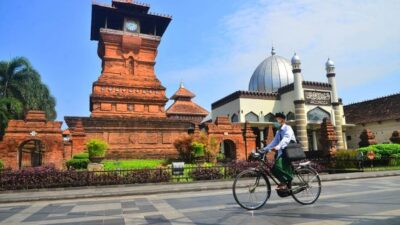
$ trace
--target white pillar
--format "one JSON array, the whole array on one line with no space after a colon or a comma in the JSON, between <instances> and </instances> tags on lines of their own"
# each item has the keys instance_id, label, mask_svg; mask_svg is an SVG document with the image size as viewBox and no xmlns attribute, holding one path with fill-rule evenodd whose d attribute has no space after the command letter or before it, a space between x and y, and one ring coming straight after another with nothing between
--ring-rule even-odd
<instances>
[{"instance_id":1,"label":"white pillar","mask_svg":"<svg viewBox=\"0 0 400 225\"><path fill-rule=\"evenodd\" d=\"M295 100L304 100L304 92L302 82L303 84L303 79L300 66L301 64L299 56L295 53L292 59L292 65L294 77L294 86L295 96Z\"/></svg>"},{"instance_id":2,"label":"white pillar","mask_svg":"<svg viewBox=\"0 0 400 225\"><path fill-rule=\"evenodd\" d=\"M304 152L309 150L308 146L309 146L307 134L307 121L305 107L304 94L303 85L302 87L303 80L301 72L301 66L300 68L301 62L299 56L295 53L291 61L292 67L292 71L294 75L294 87L295 97L294 101L295 109L295 118L297 134L297 138L303 146Z\"/></svg>"},{"instance_id":3,"label":"white pillar","mask_svg":"<svg viewBox=\"0 0 400 225\"><path fill-rule=\"evenodd\" d=\"M314 151L318 150L318 145L317 140L318 142L316 132L315 130L312 131L313 145L313 149Z\"/></svg>"},{"instance_id":4,"label":"white pillar","mask_svg":"<svg viewBox=\"0 0 400 225\"><path fill-rule=\"evenodd\" d=\"M264 146L263 142L264 138L264 129L263 127L260 131L260 147L263 148Z\"/></svg>"},{"instance_id":5,"label":"white pillar","mask_svg":"<svg viewBox=\"0 0 400 225\"><path fill-rule=\"evenodd\" d=\"M329 84L331 85L332 91L332 106L334 111L334 115L332 117L334 118L334 122L335 130L337 137L338 141L337 146L338 149L344 149L345 147L342 129L343 119L343 117L341 111L341 104L339 101L337 91L336 82L335 75L336 77L335 70L335 66L333 61L328 58L328 60L326 63L326 75L328 79Z\"/></svg>"}]
</instances>

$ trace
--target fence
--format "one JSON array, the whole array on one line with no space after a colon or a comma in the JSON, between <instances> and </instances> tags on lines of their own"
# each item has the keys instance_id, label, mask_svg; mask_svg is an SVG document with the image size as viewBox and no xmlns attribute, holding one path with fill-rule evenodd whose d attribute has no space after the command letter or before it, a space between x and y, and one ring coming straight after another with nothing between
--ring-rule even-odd
<instances>
[{"instance_id":1,"label":"fence","mask_svg":"<svg viewBox=\"0 0 400 225\"><path fill-rule=\"evenodd\" d=\"M139 169L121 170L99 171L81 171L69 170L63 171L57 170L52 167L45 167L29 168L17 171L5 170L0 171L0 190L31 189L65 187L92 186L101 185L132 184L169 182L185 182L203 180L232 179L240 172L248 168L258 166L257 162L243 162L238 162L206 167L189 165L185 166L183 170L174 170L170 167L153 169ZM371 160L371 161L344 159L336 160L324 158L314 158L309 160L313 163L310 165L319 172L333 173L346 172L356 172L368 170L372 168L391 168L396 165L400 170L400 160L387 159Z\"/></svg>"}]
</instances>

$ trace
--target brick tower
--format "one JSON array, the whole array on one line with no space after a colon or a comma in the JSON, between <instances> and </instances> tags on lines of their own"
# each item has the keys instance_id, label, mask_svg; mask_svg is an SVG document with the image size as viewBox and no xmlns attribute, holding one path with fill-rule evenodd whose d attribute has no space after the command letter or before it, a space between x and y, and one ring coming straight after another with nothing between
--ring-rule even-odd
<instances>
[{"instance_id":1,"label":"brick tower","mask_svg":"<svg viewBox=\"0 0 400 225\"><path fill-rule=\"evenodd\" d=\"M133 1L113 0L111 5L93 3L92 7L91 30L91 40L98 41L98 55L102 62L102 69L99 78L93 83L90 98L90 117L64 117L72 133L73 138L80 125L85 134L84 140L72 139L72 152L76 153L84 150L84 142L94 138L105 140L109 146L106 157L115 159L132 158L151 158L176 157L178 153L173 144L176 139L193 131L194 125L191 121L187 121L176 118L168 118L164 108L168 99L165 94L165 88L157 78L154 69L158 46L165 31L171 20L171 17L148 12L151 6Z\"/></svg>"},{"instance_id":2,"label":"brick tower","mask_svg":"<svg viewBox=\"0 0 400 225\"><path fill-rule=\"evenodd\" d=\"M154 70L155 60L157 53L157 48L163 34L171 20L169 16L163 16L149 13L149 6L131 1L121 1L113 0L111 7L101 5L93 4L92 11L91 40L98 40L98 55L102 61L102 71L100 77L93 84L92 93L90 97L90 109L92 117L148 117L165 118L166 116L164 107L168 99L165 95L165 88L157 78Z\"/></svg>"}]
</instances>

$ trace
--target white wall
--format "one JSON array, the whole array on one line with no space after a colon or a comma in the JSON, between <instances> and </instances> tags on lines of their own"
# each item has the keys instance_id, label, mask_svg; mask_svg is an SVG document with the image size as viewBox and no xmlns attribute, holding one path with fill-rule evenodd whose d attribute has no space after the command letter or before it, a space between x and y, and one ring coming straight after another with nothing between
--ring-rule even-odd
<instances>
[{"instance_id":1,"label":"white wall","mask_svg":"<svg viewBox=\"0 0 400 225\"><path fill-rule=\"evenodd\" d=\"M358 148L358 144L360 141L359 137L361 133L364 129L370 129L375 135L375 140L379 143L389 143L390 141L389 139L394 131L396 130L400 130L400 121L392 120L387 120L389 121L384 121L380 123L376 122L368 123L363 126L360 124L358 124L354 127L350 127L346 129L346 134L347 136L351 136L351 140L347 142L348 144L348 148L351 149Z\"/></svg>"},{"instance_id":2,"label":"white wall","mask_svg":"<svg viewBox=\"0 0 400 225\"><path fill-rule=\"evenodd\" d=\"M239 99L236 99L226 104L214 109L212 109L212 121L214 122L217 116L228 116L229 114L229 119L231 119L231 117L235 112L239 117L240 108L240 104Z\"/></svg>"},{"instance_id":3,"label":"white wall","mask_svg":"<svg viewBox=\"0 0 400 225\"><path fill-rule=\"evenodd\" d=\"M260 121L264 123L264 116L271 112L274 113L280 110L280 102L276 100L257 99L247 98L240 98L240 107L243 112L240 116L240 122L245 122L245 115L250 112L252 112L259 116Z\"/></svg>"},{"instance_id":4,"label":"white wall","mask_svg":"<svg viewBox=\"0 0 400 225\"><path fill-rule=\"evenodd\" d=\"M280 99L281 105L280 112L284 112L286 115L289 112L295 113L294 99L295 93L294 91L290 91L292 92L288 92L281 95L281 101Z\"/></svg>"}]
</instances>

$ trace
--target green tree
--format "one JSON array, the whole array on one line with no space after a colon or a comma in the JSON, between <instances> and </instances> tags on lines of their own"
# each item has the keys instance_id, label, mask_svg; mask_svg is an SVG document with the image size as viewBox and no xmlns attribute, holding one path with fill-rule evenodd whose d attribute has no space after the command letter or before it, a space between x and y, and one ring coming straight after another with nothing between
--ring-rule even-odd
<instances>
[{"instance_id":1,"label":"green tree","mask_svg":"<svg viewBox=\"0 0 400 225\"><path fill-rule=\"evenodd\" d=\"M0 61L0 98L5 98L10 97L16 99L22 103L24 114L29 110L41 110L45 111L47 119L53 120L57 117L55 109L56 102L54 97L50 93L48 87L42 83L39 73L33 68L28 59L20 56L9 61Z\"/></svg>"},{"instance_id":2,"label":"green tree","mask_svg":"<svg viewBox=\"0 0 400 225\"><path fill-rule=\"evenodd\" d=\"M7 125L8 120L13 119L21 119L23 116L23 107L21 102L16 99L7 97L4 97L0 98L0 141L4 133L4 131Z\"/></svg>"}]
</instances>

